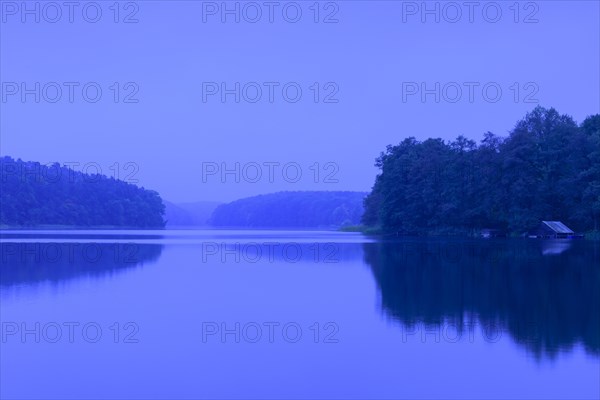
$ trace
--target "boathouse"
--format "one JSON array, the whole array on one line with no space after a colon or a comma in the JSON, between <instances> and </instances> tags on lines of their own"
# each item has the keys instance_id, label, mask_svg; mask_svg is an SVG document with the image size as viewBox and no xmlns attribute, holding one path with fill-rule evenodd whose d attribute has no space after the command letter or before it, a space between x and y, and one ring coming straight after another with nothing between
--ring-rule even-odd
<instances>
[{"instance_id":1,"label":"boathouse","mask_svg":"<svg viewBox=\"0 0 600 400\"><path fill-rule=\"evenodd\" d=\"M545 238L571 238L575 237L575 233L563 223L559 221L542 221L539 227L530 233L530 237Z\"/></svg>"}]
</instances>

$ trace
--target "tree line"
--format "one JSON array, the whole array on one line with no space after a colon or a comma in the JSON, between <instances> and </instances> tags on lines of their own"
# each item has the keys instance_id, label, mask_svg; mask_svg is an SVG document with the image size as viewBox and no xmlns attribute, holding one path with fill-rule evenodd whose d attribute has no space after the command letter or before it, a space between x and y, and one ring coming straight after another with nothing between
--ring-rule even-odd
<instances>
[{"instance_id":1,"label":"tree line","mask_svg":"<svg viewBox=\"0 0 600 400\"><path fill-rule=\"evenodd\" d=\"M536 227L543 220L561 220L576 231L585 232L600 229L600 114L589 116L580 124L553 109L537 107L518 122L506 138L487 132L479 143L461 136L455 140L429 139L421 141L409 136L397 145L390 145L375 161L380 170L371 192L282 192L243 199L216 207L209 221L212 226L263 227L342 227L360 223L383 231L406 234L471 234L482 228L494 228L513 233L524 233ZM157 192L106 176L77 172L59 164L45 165L0 156L0 226L68 225L155 228L164 227L165 204Z\"/></svg>"},{"instance_id":2,"label":"tree line","mask_svg":"<svg viewBox=\"0 0 600 400\"><path fill-rule=\"evenodd\" d=\"M327 228L346 226L359 224L363 211L363 200L366 194L362 192L308 191L286 191L246 198L218 206L213 212L209 221L210 225L220 227L278 228L314 228L318 227Z\"/></svg>"},{"instance_id":3,"label":"tree line","mask_svg":"<svg viewBox=\"0 0 600 400\"><path fill-rule=\"evenodd\" d=\"M500 137L490 132L485 133L480 143L461 136L450 142L439 139L417 140L410 136L397 145L390 145L376 160L376 165L380 170L371 192L364 201L365 211L361 221L366 225L386 231L405 234L456 233L471 233L480 228L502 229L512 233L524 233L540 224L541 220L561 220L575 230L583 232L600 229L600 114L589 116L579 126L569 115L562 115L552 108L537 107L518 122L507 137Z\"/></svg>"},{"instance_id":4,"label":"tree line","mask_svg":"<svg viewBox=\"0 0 600 400\"><path fill-rule=\"evenodd\" d=\"M51 165L43 165L38 162L28 162L6 156L0 158L0 225L27 227L45 225L132 227L145 228L162 228L165 224L163 218L165 208L162 200L158 193L129 183L99 174L86 174L55 163Z\"/></svg>"}]
</instances>

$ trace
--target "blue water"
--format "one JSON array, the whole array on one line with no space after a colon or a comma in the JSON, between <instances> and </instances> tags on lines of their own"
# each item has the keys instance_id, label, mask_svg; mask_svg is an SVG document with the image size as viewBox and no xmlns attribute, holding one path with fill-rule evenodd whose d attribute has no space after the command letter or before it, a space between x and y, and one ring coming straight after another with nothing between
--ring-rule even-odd
<instances>
[{"instance_id":1,"label":"blue water","mask_svg":"<svg viewBox=\"0 0 600 400\"><path fill-rule=\"evenodd\" d=\"M600 398L600 250L598 243L579 241L428 239L374 239L355 233L303 231L5 231L1 231L0 310L1 314L0 391L1 398L533 398Z\"/></svg>"}]
</instances>

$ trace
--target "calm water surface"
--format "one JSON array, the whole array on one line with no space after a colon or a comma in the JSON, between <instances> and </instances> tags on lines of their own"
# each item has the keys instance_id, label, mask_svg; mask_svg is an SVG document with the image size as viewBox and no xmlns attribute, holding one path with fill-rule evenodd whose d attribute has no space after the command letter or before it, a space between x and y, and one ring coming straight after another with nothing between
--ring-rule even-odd
<instances>
[{"instance_id":1,"label":"calm water surface","mask_svg":"<svg viewBox=\"0 0 600 400\"><path fill-rule=\"evenodd\" d=\"M600 398L600 245L586 241L415 239L377 240L354 233L287 231L1 231L0 307L2 327L0 359L0 394L2 398L328 398Z\"/></svg>"}]
</instances>

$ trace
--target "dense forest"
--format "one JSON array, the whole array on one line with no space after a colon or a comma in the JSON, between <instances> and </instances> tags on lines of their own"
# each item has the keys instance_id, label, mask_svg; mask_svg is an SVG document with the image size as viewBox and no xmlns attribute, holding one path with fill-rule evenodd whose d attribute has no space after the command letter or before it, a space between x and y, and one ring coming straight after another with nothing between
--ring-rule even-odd
<instances>
[{"instance_id":1,"label":"dense forest","mask_svg":"<svg viewBox=\"0 0 600 400\"><path fill-rule=\"evenodd\" d=\"M536 227L543 220L560 220L576 231L587 232L600 229L600 115L589 116L579 126L570 116L559 114L556 110L537 107L518 122L506 138L487 132L479 144L462 136L450 142L439 139L417 140L411 136L394 146L390 145L375 161L380 171L370 194L359 192L282 192L251 197L220 205L205 202L182 205L167 204L167 217L170 226L204 225L210 212L209 224L218 227L275 228L331 228L362 224L387 232L407 234L472 234L483 228L493 228L520 235ZM158 193L107 176L85 174L57 164L49 165L0 157L0 226L24 226L57 225L86 227L101 226L152 228L165 226L165 205Z\"/></svg>"},{"instance_id":2,"label":"dense forest","mask_svg":"<svg viewBox=\"0 0 600 400\"><path fill-rule=\"evenodd\" d=\"M309 191L288 191L246 198L218 206L213 213L209 222L212 226L225 227L278 228L297 228L338 227L359 224L363 210L363 201L367 193L359 192Z\"/></svg>"},{"instance_id":3,"label":"dense forest","mask_svg":"<svg viewBox=\"0 0 600 400\"><path fill-rule=\"evenodd\" d=\"M103 226L149 228L164 227L163 215L165 207L158 193L154 191L144 189L123 181L97 174L85 174L68 168L57 163L49 166L34 162L27 162L6 157L0 157L1 180L0 185L0 225L15 226L65 225L82 227Z\"/></svg>"},{"instance_id":4,"label":"dense forest","mask_svg":"<svg viewBox=\"0 0 600 400\"><path fill-rule=\"evenodd\" d=\"M479 144L462 136L451 142L446 142L441 139L428 139L421 142L412 137L404 139L400 144L388 147L376 160L376 166L381 169L371 192L365 200L365 212L362 220L365 225L377 227L384 231L409 234L450 233L471 233L480 228L502 229L515 234L524 233L538 225L543 220L561 220L574 230L582 232L600 229L600 115L589 116L579 125L569 116L559 114L556 110L538 107L521 119L505 139L488 132Z\"/></svg>"}]
</instances>

